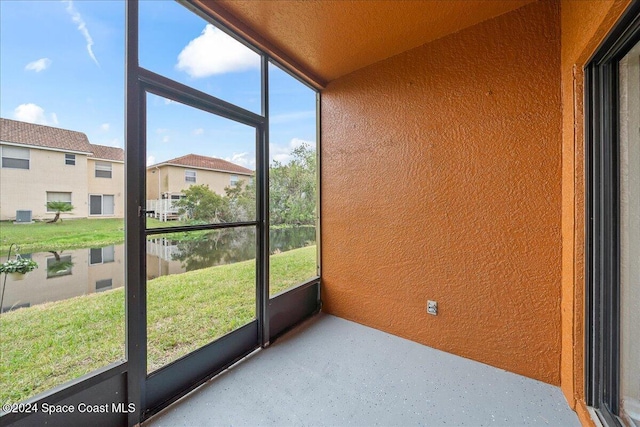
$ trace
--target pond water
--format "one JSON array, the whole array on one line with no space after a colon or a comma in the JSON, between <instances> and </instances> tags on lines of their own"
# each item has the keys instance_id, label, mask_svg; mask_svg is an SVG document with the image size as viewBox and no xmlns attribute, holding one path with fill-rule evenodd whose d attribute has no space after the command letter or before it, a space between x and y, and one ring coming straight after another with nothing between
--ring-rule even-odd
<instances>
[{"instance_id":1,"label":"pond water","mask_svg":"<svg viewBox=\"0 0 640 427\"><path fill-rule=\"evenodd\" d=\"M7 277L2 312L109 290L124 287L124 244L102 247L90 247L71 250L42 252L20 255L32 259L38 263L38 268L17 280L11 276ZM256 237L254 228L242 228L210 231L187 234L174 233L165 236L159 235L147 240L147 279L151 280L162 275L177 274L209 267L254 259L256 255ZM270 230L271 253L278 253L314 244L316 239L314 227L297 227ZM0 257L0 262L6 261L6 257Z\"/></svg>"}]
</instances>

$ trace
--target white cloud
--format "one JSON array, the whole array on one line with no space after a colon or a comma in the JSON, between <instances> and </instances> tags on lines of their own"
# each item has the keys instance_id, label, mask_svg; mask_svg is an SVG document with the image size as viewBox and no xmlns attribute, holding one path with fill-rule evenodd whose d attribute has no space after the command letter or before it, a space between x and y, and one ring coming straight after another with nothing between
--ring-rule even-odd
<instances>
[{"instance_id":1,"label":"white cloud","mask_svg":"<svg viewBox=\"0 0 640 427\"><path fill-rule=\"evenodd\" d=\"M204 129L202 128L197 128L192 131L192 134L195 136L202 135L204 133Z\"/></svg>"},{"instance_id":2,"label":"white cloud","mask_svg":"<svg viewBox=\"0 0 640 427\"><path fill-rule=\"evenodd\" d=\"M177 70L185 71L192 78L198 78L227 73L244 71L260 67L260 56L212 25L207 23L201 35L190 41L178 56Z\"/></svg>"},{"instance_id":3,"label":"white cloud","mask_svg":"<svg viewBox=\"0 0 640 427\"><path fill-rule=\"evenodd\" d=\"M311 147L315 147L315 143L311 141L304 140L299 138L293 138L288 145L284 146L271 143L269 148L271 161L277 161L283 164L286 164L293 159L291 153L294 149L299 147L304 144L308 145Z\"/></svg>"},{"instance_id":4,"label":"white cloud","mask_svg":"<svg viewBox=\"0 0 640 427\"><path fill-rule=\"evenodd\" d=\"M151 155L147 157L147 161L146 165L148 166L152 165L156 163L155 158L153 155Z\"/></svg>"},{"instance_id":5,"label":"white cloud","mask_svg":"<svg viewBox=\"0 0 640 427\"><path fill-rule=\"evenodd\" d=\"M123 146L118 138L113 138L115 139L112 139L105 144L104 145L121 148Z\"/></svg>"},{"instance_id":6,"label":"white cloud","mask_svg":"<svg viewBox=\"0 0 640 427\"><path fill-rule=\"evenodd\" d=\"M99 67L100 65L95 56L92 47L94 43L84 20L80 14L75 8L72 0L62 0L63 3L67 3L66 11L68 12L72 19L72 21L78 25L77 29L78 29L85 39L87 46L86 45L89 56Z\"/></svg>"},{"instance_id":7,"label":"white cloud","mask_svg":"<svg viewBox=\"0 0 640 427\"><path fill-rule=\"evenodd\" d=\"M100 127L101 130L105 132L109 131L110 127L110 124L108 123L103 123Z\"/></svg>"},{"instance_id":8,"label":"white cloud","mask_svg":"<svg viewBox=\"0 0 640 427\"><path fill-rule=\"evenodd\" d=\"M35 61L29 63L25 66L25 70L38 72L42 71L46 69L51 65L52 61L48 58L42 58Z\"/></svg>"},{"instance_id":9,"label":"white cloud","mask_svg":"<svg viewBox=\"0 0 640 427\"><path fill-rule=\"evenodd\" d=\"M22 104L15 108L14 113L14 118L17 120L36 124L49 125L57 125L58 123L57 115L55 113L51 113L48 119L43 108L33 103L29 103L25 104Z\"/></svg>"},{"instance_id":10,"label":"white cloud","mask_svg":"<svg viewBox=\"0 0 640 427\"><path fill-rule=\"evenodd\" d=\"M240 153L233 153L232 157L227 157L224 159L235 164L243 166L251 169L255 169L256 162L255 161L255 156L247 152Z\"/></svg>"},{"instance_id":11,"label":"white cloud","mask_svg":"<svg viewBox=\"0 0 640 427\"><path fill-rule=\"evenodd\" d=\"M177 104L177 102L173 100L166 98L164 100L164 104L167 105L173 104Z\"/></svg>"},{"instance_id":12,"label":"white cloud","mask_svg":"<svg viewBox=\"0 0 640 427\"><path fill-rule=\"evenodd\" d=\"M163 134L168 132L168 129L164 128L157 128L156 131L157 134Z\"/></svg>"},{"instance_id":13,"label":"white cloud","mask_svg":"<svg viewBox=\"0 0 640 427\"><path fill-rule=\"evenodd\" d=\"M165 135L162 140L163 143L167 143L170 142L170 137L167 135Z\"/></svg>"},{"instance_id":14,"label":"white cloud","mask_svg":"<svg viewBox=\"0 0 640 427\"><path fill-rule=\"evenodd\" d=\"M286 113L271 115L269 119L271 124L277 124L286 123L294 121L315 118L316 114L315 110L309 110L307 111L301 111Z\"/></svg>"}]
</instances>

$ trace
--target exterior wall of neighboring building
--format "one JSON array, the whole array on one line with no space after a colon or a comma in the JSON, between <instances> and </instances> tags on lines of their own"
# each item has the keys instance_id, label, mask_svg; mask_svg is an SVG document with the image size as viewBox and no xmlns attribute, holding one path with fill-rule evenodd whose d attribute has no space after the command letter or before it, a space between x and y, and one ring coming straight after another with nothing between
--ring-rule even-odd
<instances>
[{"instance_id":1,"label":"exterior wall of neighboring building","mask_svg":"<svg viewBox=\"0 0 640 427\"><path fill-rule=\"evenodd\" d=\"M125 184L124 163L115 161L89 158L87 163L88 191L86 203L89 203L91 195L97 196L112 195L114 199L114 210L113 214L107 214L103 213L96 216L124 217L124 200ZM96 177L96 163L103 164L111 164L111 178L100 177ZM93 216L90 210L87 210L89 216Z\"/></svg>"},{"instance_id":2,"label":"exterior wall of neighboring building","mask_svg":"<svg viewBox=\"0 0 640 427\"><path fill-rule=\"evenodd\" d=\"M31 210L33 220L52 219L55 213L47 212L46 205L49 193L70 193L73 212L61 214L63 219L84 218L91 216L90 205L90 195L113 196L114 202L113 212L103 216L124 217L124 163L120 161L94 159L83 153L17 144L0 144L0 155L3 147L16 147L29 150L29 169L23 169L7 167L0 167L0 220L15 220L17 210ZM96 162L111 165L111 178L96 178L95 173ZM73 156L73 161L66 156Z\"/></svg>"},{"instance_id":3,"label":"exterior wall of neighboring building","mask_svg":"<svg viewBox=\"0 0 640 427\"><path fill-rule=\"evenodd\" d=\"M584 68L593 53L630 3L630 0L606 1L561 0L562 51L561 62L563 105L562 162L562 336L561 387L570 406L575 409L584 425L594 425L586 408L585 392L585 301L585 165Z\"/></svg>"},{"instance_id":4,"label":"exterior wall of neighboring building","mask_svg":"<svg viewBox=\"0 0 640 427\"><path fill-rule=\"evenodd\" d=\"M124 286L124 270L123 263L125 259L124 254L124 245L120 244L104 248L94 249L103 251L100 259L91 260L91 250L87 249L87 253L89 266L88 271L88 277L85 279L89 286L90 292L99 292L103 290L114 289L119 288Z\"/></svg>"},{"instance_id":5,"label":"exterior wall of neighboring building","mask_svg":"<svg viewBox=\"0 0 640 427\"><path fill-rule=\"evenodd\" d=\"M232 173L178 166L171 165L159 166L161 167L147 169L147 200L158 199L158 182L160 182L161 194L169 193L173 195L181 194L192 185L208 185L211 190L221 195L225 195L225 187L231 186L231 177L235 175L239 181L243 181L247 182L252 177L236 173ZM192 171L196 173L196 182L189 182L185 180L185 171ZM158 180L158 173L160 177Z\"/></svg>"},{"instance_id":6,"label":"exterior wall of neighboring building","mask_svg":"<svg viewBox=\"0 0 640 427\"><path fill-rule=\"evenodd\" d=\"M72 265L67 267L67 273L56 274L49 271L47 267L55 261L55 255L50 253L40 253L32 254L31 258L38 263L39 267L25 276L18 282L13 282L10 278L7 286L3 303L3 309L6 310L21 306L32 306L48 302L63 300L81 295L119 288L124 286L124 277L122 264L124 260L124 245L115 245L107 248L99 248L95 249L109 252L110 256L103 258L104 262L92 263L91 254L92 249L86 249L63 251L58 254L63 262L71 259ZM0 262L6 261L5 257L1 257ZM107 281L111 286L107 287ZM100 284L101 288L97 288Z\"/></svg>"},{"instance_id":7,"label":"exterior wall of neighboring building","mask_svg":"<svg viewBox=\"0 0 640 427\"><path fill-rule=\"evenodd\" d=\"M19 169L0 167L0 220L15 220L16 210L31 210L34 219L53 218L54 214L46 211L47 192L71 192L71 201L74 208L72 212L63 214L62 218L79 218L87 216L87 154L75 154L75 165L65 164L65 152L28 147L30 156L29 169Z\"/></svg>"},{"instance_id":8,"label":"exterior wall of neighboring building","mask_svg":"<svg viewBox=\"0 0 640 427\"><path fill-rule=\"evenodd\" d=\"M561 334L561 147L562 137L560 7L558 2L537 2L351 73L330 83L322 93L322 310L426 345L559 386L560 382ZM439 310L437 317L426 313L427 300L438 300Z\"/></svg>"}]
</instances>

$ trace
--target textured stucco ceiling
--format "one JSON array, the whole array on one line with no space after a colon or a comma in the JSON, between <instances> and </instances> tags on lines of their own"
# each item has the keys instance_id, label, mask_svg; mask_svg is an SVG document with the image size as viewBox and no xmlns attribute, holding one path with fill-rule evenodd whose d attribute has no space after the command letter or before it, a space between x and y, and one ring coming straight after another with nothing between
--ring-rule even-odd
<instances>
[{"instance_id":1,"label":"textured stucco ceiling","mask_svg":"<svg viewBox=\"0 0 640 427\"><path fill-rule=\"evenodd\" d=\"M378 1L282 0L198 0L199 3L227 24L302 71L318 83L323 84L361 68L483 21L516 9L535 0L428 0L420 1L382 0Z\"/></svg>"}]
</instances>

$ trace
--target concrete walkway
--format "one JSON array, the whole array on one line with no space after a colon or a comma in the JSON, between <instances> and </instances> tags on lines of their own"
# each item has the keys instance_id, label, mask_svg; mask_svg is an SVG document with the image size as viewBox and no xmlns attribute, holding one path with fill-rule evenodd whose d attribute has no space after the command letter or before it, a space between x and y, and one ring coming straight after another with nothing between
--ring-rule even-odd
<instances>
[{"instance_id":1,"label":"concrete walkway","mask_svg":"<svg viewBox=\"0 0 640 427\"><path fill-rule=\"evenodd\" d=\"M145 423L143 427L210 426L529 426L580 426L577 416L569 408L559 388L499 369L433 349L386 333L326 314L320 314L281 338L269 348L255 353Z\"/></svg>"}]
</instances>

